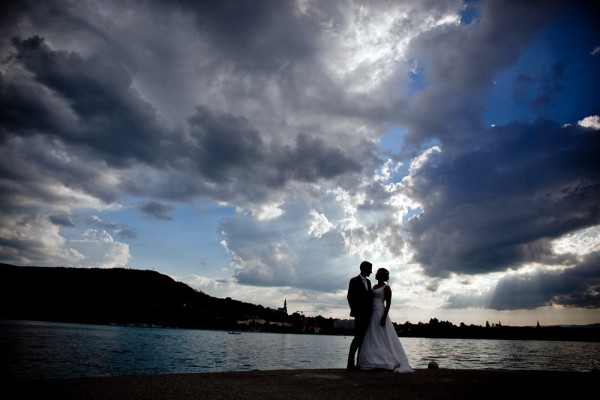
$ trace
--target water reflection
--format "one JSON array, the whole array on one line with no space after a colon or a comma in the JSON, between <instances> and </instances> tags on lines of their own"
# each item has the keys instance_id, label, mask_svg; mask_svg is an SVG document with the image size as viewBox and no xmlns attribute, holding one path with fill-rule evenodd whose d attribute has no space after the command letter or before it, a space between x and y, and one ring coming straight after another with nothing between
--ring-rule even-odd
<instances>
[{"instance_id":1,"label":"water reflection","mask_svg":"<svg viewBox=\"0 0 600 400\"><path fill-rule=\"evenodd\" d=\"M107 326L14 321L0 321L0 339L1 375L13 379L33 379L173 373L186 373L261 369L344 368L351 338L342 336L322 336L264 333L244 333L236 336L223 331L207 331ZM426 368L429 361L436 361L442 368L465 369L530 369L588 371L600 367L600 343L530 341L400 338L412 368Z\"/></svg>"},{"instance_id":2,"label":"water reflection","mask_svg":"<svg viewBox=\"0 0 600 400\"><path fill-rule=\"evenodd\" d=\"M600 343L549 341L495 340L402 338L402 342L411 363L416 365L416 368L424 368L431 361L436 361L442 368L465 369L509 369L532 370L556 370L589 371L600 367Z\"/></svg>"}]
</instances>

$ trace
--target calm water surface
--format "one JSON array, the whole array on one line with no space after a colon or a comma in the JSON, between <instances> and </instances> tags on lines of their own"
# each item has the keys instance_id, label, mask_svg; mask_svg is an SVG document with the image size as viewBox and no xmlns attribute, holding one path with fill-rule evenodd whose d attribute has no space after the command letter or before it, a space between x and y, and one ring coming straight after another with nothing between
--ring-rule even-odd
<instances>
[{"instance_id":1,"label":"calm water surface","mask_svg":"<svg viewBox=\"0 0 600 400\"><path fill-rule=\"evenodd\" d=\"M339 336L256 333L229 334L224 331L214 331L106 326L45 322L19 321L0 321L0 372L3 377L20 380L96 376L106 376L251 370L337 368L344 368L351 337ZM600 343L543 341L400 338L412 368L426 368L429 361L437 361L441 368L466 369L527 369L585 371L600 367Z\"/></svg>"}]
</instances>

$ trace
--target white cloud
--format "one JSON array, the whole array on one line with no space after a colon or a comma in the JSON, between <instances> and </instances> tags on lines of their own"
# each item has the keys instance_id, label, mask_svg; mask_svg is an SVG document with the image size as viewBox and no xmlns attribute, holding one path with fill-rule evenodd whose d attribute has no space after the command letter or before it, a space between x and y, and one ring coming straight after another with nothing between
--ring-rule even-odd
<instances>
[{"instance_id":1,"label":"white cloud","mask_svg":"<svg viewBox=\"0 0 600 400\"><path fill-rule=\"evenodd\" d=\"M326 293L286 286L278 287L263 287L240 284L231 279L214 279L194 274L182 276L171 276L175 280L183 282L195 289L216 297L222 298L229 297L242 301L265 306L274 309L283 306L283 302L287 299L288 313L300 312L308 316L322 315L327 317L348 318L349 310L347 303L345 290L333 293Z\"/></svg>"},{"instance_id":2,"label":"white cloud","mask_svg":"<svg viewBox=\"0 0 600 400\"><path fill-rule=\"evenodd\" d=\"M377 88L398 72L398 67L404 63L406 50L413 39L427 31L446 24L456 25L461 21L458 14L459 2L435 9L423 10L418 3L407 2L396 7L389 7L376 3L364 3L348 8L343 17L328 21L323 27L323 39L328 49L324 58L324 64L330 71L329 75L338 81L350 93L367 93Z\"/></svg>"},{"instance_id":3,"label":"white cloud","mask_svg":"<svg viewBox=\"0 0 600 400\"><path fill-rule=\"evenodd\" d=\"M434 152L441 152L441 148L438 146L433 146L427 149L418 156L411 160L410 167L411 172L415 172L414 171L419 169L420 168L427 162Z\"/></svg>"},{"instance_id":4,"label":"white cloud","mask_svg":"<svg viewBox=\"0 0 600 400\"><path fill-rule=\"evenodd\" d=\"M324 214L320 213L313 209L309 211L312 218L312 220L308 230L308 235L318 238L322 237L326 233L335 227L327 218Z\"/></svg>"},{"instance_id":5,"label":"white cloud","mask_svg":"<svg viewBox=\"0 0 600 400\"><path fill-rule=\"evenodd\" d=\"M600 251L600 226L596 226L570 233L558 239L554 240L552 244L554 251L560 254L574 254L582 256L595 252Z\"/></svg>"},{"instance_id":6,"label":"white cloud","mask_svg":"<svg viewBox=\"0 0 600 400\"><path fill-rule=\"evenodd\" d=\"M44 217L38 217L32 218L27 215L1 215L0 220L0 237L4 243L0 248L2 262L26 265L62 265L83 260L85 256L69 246L66 241L59 233L59 228Z\"/></svg>"},{"instance_id":7,"label":"white cloud","mask_svg":"<svg viewBox=\"0 0 600 400\"><path fill-rule=\"evenodd\" d=\"M283 201L279 200L274 202L255 205L250 204L248 207L252 215L256 217L257 220L262 221L266 221L280 217L284 212L281 208ZM238 207L237 212L244 212L244 208Z\"/></svg>"},{"instance_id":8,"label":"white cloud","mask_svg":"<svg viewBox=\"0 0 600 400\"><path fill-rule=\"evenodd\" d=\"M125 266L131 257L128 245L115 240L105 230L89 229L85 231L75 239L66 239L60 234L59 226L55 225L46 217L40 217L32 219L24 215L13 215L0 218L0 236L5 244L9 242L10 246L0 246L1 257L2 262L24 265L34 265L96 267L109 268ZM11 249L20 249L18 252Z\"/></svg>"},{"instance_id":9,"label":"white cloud","mask_svg":"<svg viewBox=\"0 0 600 400\"><path fill-rule=\"evenodd\" d=\"M74 262L70 261L67 265L72 266L95 267L106 268L124 267L131 257L129 250L129 245L115 240L109 233L104 230L92 229L87 229L80 238L69 240L68 245L85 257Z\"/></svg>"},{"instance_id":10,"label":"white cloud","mask_svg":"<svg viewBox=\"0 0 600 400\"><path fill-rule=\"evenodd\" d=\"M582 120L578 121L578 125L587 128L591 128L596 130L600 130L600 116L596 115L592 116L588 116Z\"/></svg>"}]
</instances>

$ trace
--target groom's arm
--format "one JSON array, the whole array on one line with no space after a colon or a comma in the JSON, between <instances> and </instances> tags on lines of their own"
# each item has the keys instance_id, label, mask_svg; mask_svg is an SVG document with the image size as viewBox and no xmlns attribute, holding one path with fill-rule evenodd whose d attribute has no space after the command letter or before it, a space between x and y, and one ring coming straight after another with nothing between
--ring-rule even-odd
<instances>
[{"instance_id":1,"label":"groom's arm","mask_svg":"<svg viewBox=\"0 0 600 400\"><path fill-rule=\"evenodd\" d=\"M349 287L347 297L348 302L351 309L351 316L356 318L361 312L362 305L361 302L362 302L361 291L363 291L363 283L361 279L357 277L351 279L349 283Z\"/></svg>"},{"instance_id":2,"label":"groom's arm","mask_svg":"<svg viewBox=\"0 0 600 400\"><path fill-rule=\"evenodd\" d=\"M356 300L354 285L354 279L350 279L347 295L347 300L351 310L350 315L350 316L354 317L355 315L355 304Z\"/></svg>"}]
</instances>

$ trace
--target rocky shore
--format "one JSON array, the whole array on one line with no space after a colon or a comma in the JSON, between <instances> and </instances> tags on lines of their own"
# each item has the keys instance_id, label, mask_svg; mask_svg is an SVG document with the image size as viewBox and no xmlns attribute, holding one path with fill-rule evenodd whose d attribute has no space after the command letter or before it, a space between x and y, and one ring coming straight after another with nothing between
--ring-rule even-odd
<instances>
[{"instance_id":1,"label":"rocky shore","mask_svg":"<svg viewBox=\"0 0 600 400\"><path fill-rule=\"evenodd\" d=\"M175 399L183 400L190 399L263 399L317 399L321 400L334 399L386 399L502 399L539 398L548 399L583 398L584 394L596 392L600 374L592 372L428 369L417 370L413 373L400 374L384 371L348 371L340 369L323 369L319 370L283 370L156 375L107 377L19 382L8 382L5 392L10 398L63 399L146 399L150 400Z\"/></svg>"}]
</instances>

